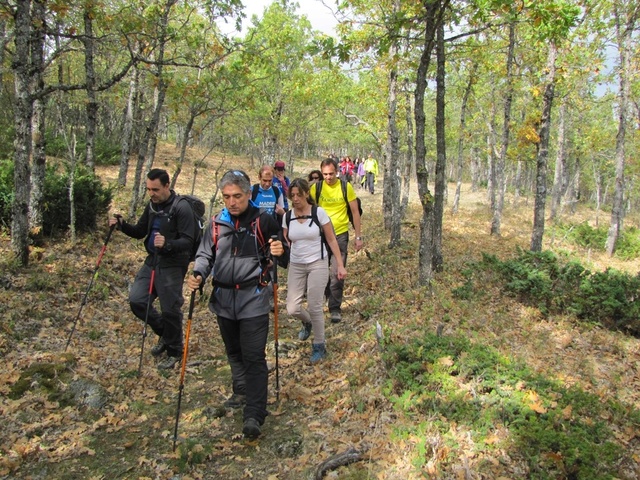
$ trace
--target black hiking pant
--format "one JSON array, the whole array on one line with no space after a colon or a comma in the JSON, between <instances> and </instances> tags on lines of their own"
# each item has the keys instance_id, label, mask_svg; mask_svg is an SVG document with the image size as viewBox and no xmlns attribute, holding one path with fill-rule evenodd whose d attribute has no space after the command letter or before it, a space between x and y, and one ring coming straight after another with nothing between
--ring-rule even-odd
<instances>
[{"instance_id":1,"label":"black hiking pant","mask_svg":"<svg viewBox=\"0 0 640 480\"><path fill-rule=\"evenodd\" d=\"M246 403L243 416L244 420L254 418L262 425L267 414L268 370L265 351L269 327L269 313L248 319L237 320L225 318L218 316L217 319L229 363L231 368L234 393L246 395Z\"/></svg>"},{"instance_id":2,"label":"black hiking pant","mask_svg":"<svg viewBox=\"0 0 640 480\"><path fill-rule=\"evenodd\" d=\"M150 305L147 322L157 336L162 337L167 349L168 356L181 356L183 349L183 341L182 324L183 318L182 307L184 303L183 292L184 279L188 266L156 267L153 289L151 293ZM147 309L147 303L149 299L149 289L153 264L146 261L137 274L129 293L129 301L131 309L135 316L144 321ZM159 300L161 313L155 308L154 303L157 298Z\"/></svg>"}]
</instances>

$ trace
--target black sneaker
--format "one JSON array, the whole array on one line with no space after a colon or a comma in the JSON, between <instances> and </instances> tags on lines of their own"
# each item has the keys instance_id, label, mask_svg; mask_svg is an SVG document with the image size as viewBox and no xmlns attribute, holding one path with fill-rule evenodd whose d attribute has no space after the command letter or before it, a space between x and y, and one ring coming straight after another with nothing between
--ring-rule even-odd
<instances>
[{"instance_id":1,"label":"black sneaker","mask_svg":"<svg viewBox=\"0 0 640 480\"><path fill-rule=\"evenodd\" d=\"M243 433L246 438L254 439L260 436L261 432L261 428L259 422L254 418L247 418L244 422L243 429Z\"/></svg>"},{"instance_id":2,"label":"black sneaker","mask_svg":"<svg viewBox=\"0 0 640 480\"><path fill-rule=\"evenodd\" d=\"M171 356L167 355L167 357L159 362L157 365L158 370L159 369L172 369L174 368L176 364L180 363L181 359L181 356Z\"/></svg>"},{"instance_id":3,"label":"black sneaker","mask_svg":"<svg viewBox=\"0 0 640 480\"><path fill-rule=\"evenodd\" d=\"M339 312L332 312L331 314L330 312L330 317L331 323L340 323L342 319L341 313Z\"/></svg>"},{"instance_id":4,"label":"black sneaker","mask_svg":"<svg viewBox=\"0 0 640 480\"><path fill-rule=\"evenodd\" d=\"M242 394L233 393L223 404L224 407L229 408L238 409L243 407L246 403L246 395Z\"/></svg>"},{"instance_id":5,"label":"black sneaker","mask_svg":"<svg viewBox=\"0 0 640 480\"><path fill-rule=\"evenodd\" d=\"M162 353L166 351L167 347L167 346L164 342L162 337L159 337L157 344L153 347L152 347L150 351L152 356L157 357L161 355Z\"/></svg>"},{"instance_id":6,"label":"black sneaker","mask_svg":"<svg viewBox=\"0 0 640 480\"><path fill-rule=\"evenodd\" d=\"M303 322L301 330L299 331L298 338L303 341L308 339L312 330L312 324L310 323L305 323Z\"/></svg>"}]
</instances>

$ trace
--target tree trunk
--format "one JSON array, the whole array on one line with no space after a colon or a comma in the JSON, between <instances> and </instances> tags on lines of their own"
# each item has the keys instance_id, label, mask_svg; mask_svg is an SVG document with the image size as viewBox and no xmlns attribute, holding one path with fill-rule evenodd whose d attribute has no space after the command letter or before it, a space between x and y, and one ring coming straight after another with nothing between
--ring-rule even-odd
<instances>
[{"instance_id":1,"label":"tree trunk","mask_svg":"<svg viewBox=\"0 0 640 480\"><path fill-rule=\"evenodd\" d=\"M95 13L85 6L84 13L84 24L85 34L82 40L84 45L85 61L86 91L87 95L86 114L85 140L86 144L85 155L85 163L92 172L95 170L95 142L98 106L95 88L94 48L93 29L93 22L92 18Z\"/></svg>"},{"instance_id":2,"label":"tree trunk","mask_svg":"<svg viewBox=\"0 0 640 480\"><path fill-rule=\"evenodd\" d=\"M554 172L554 180L551 197L551 205L550 220L554 221L557 217L560 208L562 196L566 187L565 180L567 177L566 172L567 168L566 163L566 125L565 121L566 109L566 101L562 101L559 108L558 127L558 135L556 161Z\"/></svg>"},{"instance_id":3,"label":"tree trunk","mask_svg":"<svg viewBox=\"0 0 640 480\"><path fill-rule=\"evenodd\" d=\"M138 94L140 73L138 67L133 67L129 87L129 92L126 110L124 114L124 119L120 165L118 179L118 185L122 187L126 186L126 181L133 138L134 126L134 113L136 109Z\"/></svg>"},{"instance_id":4,"label":"tree trunk","mask_svg":"<svg viewBox=\"0 0 640 480\"><path fill-rule=\"evenodd\" d=\"M401 239L400 192L400 172L399 163L400 159L399 136L397 124L397 99L398 81L396 68L391 66L388 76L389 80L387 105L388 111L386 154L386 167L383 175L384 183L384 193L383 197L385 228L390 231L390 239L389 246L393 248L399 245ZM392 39L389 54L390 61L394 62L398 50L396 40ZM394 14L400 10L400 0L395 0L393 7Z\"/></svg>"},{"instance_id":5,"label":"tree trunk","mask_svg":"<svg viewBox=\"0 0 640 480\"><path fill-rule=\"evenodd\" d=\"M619 75L620 88L618 96L619 100L618 111L618 130L616 138L616 149L615 158L616 170L615 185L610 224L606 244L606 252L612 257L615 250L617 240L623 228L625 179L624 178L625 156L625 143L627 116L630 94L631 56L631 47L632 37L638 13L635 6L633 13L626 18L620 18L624 14L619 11L619 6L615 5L614 10L616 25L617 40L619 51L620 64L618 69Z\"/></svg>"},{"instance_id":6,"label":"tree trunk","mask_svg":"<svg viewBox=\"0 0 640 480\"><path fill-rule=\"evenodd\" d=\"M428 187L428 172L426 158L424 97L427 85L427 75L434 46L434 38L437 25L441 20L439 13L445 9L449 2L448 0L440 1L436 0L423 3L425 10L425 33L423 49L417 69L414 112L416 128L416 170L419 196L423 211L422 213L419 252L418 282L423 285L429 285L433 277L432 263L433 259L433 229L434 201Z\"/></svg>"},{"instance_id":7,"label":"tree trunk","mask_svg":"<svg viewBox=\"0 0 640 480\"><path fill-rule=\"evenodd\" d=\"M446 126L445 103L446 86L445 85L445 60L444 27L442 22L438 25L437 36L437 43L436 47L437 57L436 90L436 140L437 156L436 154L434 208L433 257L432 264L434 272L440 272L443 268L442 241L442 236L444 205L446 193Z\"/></svg>"},{"instance_id":8,"label":"tree trunk","mask_svg":"<svg viewBox=\"0 0 640 480\"><path fill-rule=\"evenodd\" d=\"M181 140L180 154L177 163L176 170L172 176L170 188L174 190L178 178L183 166L186 155L186 151L189 140L193 126L195 122L196 114L191 109L188 121L183 130Z\"/></svg>"},{"instance_id":9,"label":"tree trunk","mask_svg":"<svg viewBox=\"0 0 640 480\"><path fill-rule=\"evenodd\" d=\"M557 48L555 42L551 41L549 47L547 66L547 79L543 99L543 105L539 131L539 135L540 141L538 145L536 163L537 168L536 179L536 189L534 211L534 218L530 249L535 252L541 252L545 225L545 209L547 190L546 180L547 172L549 139L550 137L551 114L555 88L555 83Z\"/></svg>"},{"instance_id":10,"label":"tree trunk","mask_svg":"<svg viewBox=\"0 0 640 480\"><path fill-rule=\"evenodd\" d=\"M405 79L405 86L404 90L406 94L405 117L407 128L407 150L403 172L402 199L400 215L401 219L405 218L407 208L409 203L411 174L414 166L414 158L413 154L414 148L414 136L410 93L408 87L408 81Z\"/></svg>"},{"instance_id":11,"label":"tree trunk","mask_svg":"<svg viewBox=\"0 0 640 480\"><path fill-rule=\"evenodd\" d=\"M470 70L468 82L463 95L460 114L460 122L458 143L457 156L456 187L452 209L452 213L455 214L458 212L460 199L463 173L464 157L464 143L466 132L466 115L468 100L475 82L478 67L478 63L474 61Z\"/></svg>"},{"instance_id":12,"label":"tree trunk","mask_svg":"<svg viewBox=\"0 0 640 480\"><path fill-rule=\"evenodd\" d=\"M506 186L505 169L507 153L509 144L511 109L513 94L513 71L515 40L515 19L509 23L509 41L506 66L506 85L504 97L504 113L502 139L501 151L496 165L495 172L493 215L491 227L491 235L500 235L502 215L503 211Z\"/></svg>"},{"instance_id":13,"label":"tree trunk","mask_svg":"<svg viewBox=\"0 0 640 480\"><path fill-rule=\"evenodd\" d=\"M32 80L30 43L33 23L38 20L43 22L45 19L32 19L31 12L32 2L26 1L16 2L16 8L14 12L14 39L15 49L12 67L14 74L15 95L14 110L15 121L14 160L14 182L15 188L12 212L11 237L11 248L18 261L24 266L28 265L29 251L29 211L31 176L30 161L32 148L31 125L33 110L33 100L30 90Z\"/></svg>"},{"instance_id":14,"label":"tree trunk","mask_svg":"<svg viewBox=\"0 0 640 480\"><path fill-rule=\"evenodd\" d=\"M160 21L158 40L157 53L154 60L155 68L154 76L156 80L156 86L154 92L154 106L153 111L145 129L143 137L141 141L137 159L136 168L132 190L132 200L130 205L129 216L133 218L137 209L142 203L144 196L144 182L142 182L143 170L147 171L152 167L155 156L155 150L157 142L157 133L160 120L161 111L164 103L167 85L163 77L163 67L165 47L168 40L168 36L167 32L169 15L172 7L178 0L168 0Z\"/></svg>"}]
</instances>

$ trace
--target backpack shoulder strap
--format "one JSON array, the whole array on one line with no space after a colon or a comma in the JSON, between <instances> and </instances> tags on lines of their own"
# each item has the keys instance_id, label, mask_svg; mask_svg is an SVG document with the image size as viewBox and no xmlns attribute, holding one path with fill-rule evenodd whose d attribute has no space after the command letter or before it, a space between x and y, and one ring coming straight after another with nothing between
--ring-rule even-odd
<instances>
[{"instance_id":1,"label":"backpack shoulder strap","mask_svg":"<svg viewBox=\"0 0 640 480\"><path fill-rule=\"evenodd\" d=\"M290 226L292 214L292 209L288 210L287 210L285 214L285 218L286 226L289 231L290 227Z\"/></svg>"},{"instance_id":2,"label":"backpack shoulder strap","mask_svg":"<svg viewBox=\"0 0 640 480\"><path fill-rule=\"evenodd\" d=\"M274 192L276 200L276 204L281 194L281 192L279 188L277 186L273 185L272 184L272 189Z\"/></svg>"},{"instance_id":3,"label":"backpack shoulder strap","mask_svg":"<svg viewBox=\"0 0 640 480\"><path fill-rule=\"evenodd\" d=\"M315 192L315 197L316 205L319 204L320 195L322 187L322 185L324 182L324 180L321 180L315 184L316 189Z\"/></svg>"},{"instance_id":4,"label":"backpack shoulder strap","mask_svg":"<svg viewBox=\"0 0 640 480\"><path fill-rule=\"evenodd\" d=\"M349 208L349 204L347 190L347 184L346 180L342 179L340 179L343 196L346 204L347 204L347 208Z\"/></svg>"},{"instance_id":5,"label":"backpack shoulder strap","mask_svg":"<svg viewBox=\"0 0 640 480\"><path fill-rule=\"evenodd\" d=\"M258 195L259 191L259 186L258 184L254 184L252 187L252 193L251 200L254 201L255 201Z\"/></svg>"}]
</instances>

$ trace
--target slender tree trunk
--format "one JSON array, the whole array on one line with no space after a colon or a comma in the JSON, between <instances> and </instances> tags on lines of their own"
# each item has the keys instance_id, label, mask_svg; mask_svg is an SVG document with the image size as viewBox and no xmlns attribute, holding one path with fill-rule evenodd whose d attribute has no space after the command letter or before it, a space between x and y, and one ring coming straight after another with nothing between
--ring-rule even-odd
<instances>
[{"instance_id":1,"label":"slender tree trunk","mask_svg":"<svg viewBox=\"0 0 640 480\"><path fill-rule=\"evenodd\" d=\"M153 111L145 129L143 138L139 149L134 180L132 200L130 205L129 216L133 217L137 208L141 205L144 194L144 183L142 182L143 170L148 171L153 164L157 139L158 127L167 87L163 74L164 55L168 34L167 34L169 14L173 6L178 0L168 0L160 21L157 52L154 60L156 68L154 75L156 82L156 86L154 90L154 106Z\"/></svg>"},{"instance_id":2,"label":"slender tree trunk","mask_svg":"<svg viewBox=\"0 0 640 480\"><path fill-rule=\"evenodd\" d=\"M445 83L445 60L444 27L443 23L440 23L437 31L437 42L436 46L437 56L436 91L436 146L437 150L435 174L434 219L434 224L433 243L434 247L432 264L434 272L440 272L443 268L442 241L443 218L446 189L446 126L445 103L446 86Z\"/></svg>"},{"instance_id":3,"label":"slender tree trunk","mask_svg":"<svg viewBox=\"0 0 640 480\"><path fill-rule=\"evenodd\" d=\"M171 182L170 188L174 189L183 166L186 156L186 151L187 147L195 121L196 115L191 109L188 121L183 130L181 140L180 155L177 164L176 170L172 177Z\"/></svg>"},{"instance_id":4,"label":"slender tree trunk","mask_svg":"<svg viewBox=\"0 0 640 480\"><path fill-rule=\"evenodd\" d=\"M538 145L536 163L537 168L536 181L536 190L534 210L534 219L530 250L539 253L542 249L542 244L545 226L545 209L547 190L546 178L547 174L548 152L550 133L552 104L554 99L557 49L555 42L551 41L549 47L547 66L547 79L543 99L543 105L539 133L540 142Z\"/></svg>"},{"instance_id":5,"label":"slender tree trunk","mask_svg":"<svg viewBox=\"0 0 640 480\"><path fill-rule=\"evenodd\" d=\"M405 217L409 202L411 174L414 167L414 158L413 154L414 148L414 135L411 104L411 98L408 86L408 80L405 80L405 86L404 90L406 94L405 117L407 127L407 150L403 174L402 199L402 204L400 216L403 220Z\"/></svg>"},{"instance_id":6,"label":"slender tree trunk","mask_svg":"<svg viewBox=\"0 0 640 480\"><path fill-rule=\"evenodd\" d=\"M134 118L138 96L139 80L140 73L138 67L132 68L127 105L124 115L124 121L120 165L118 179L118 185L122 187L126 186L126 181L133 138L134 126Z\"/></svg>"},{"instance_id":7,"label":"slender tree trunk","mask_svg":"<svg viewBox=\"0 0 640 480\"><path fill-rule=\"evenodd\" d=\"M473 193L478 192L480 187L481 169L481 163L479 150L477 146L473 146L471 150L471 182L472 180L471 189Z\"/></svg>"},{"instance_id":8,"label":"slender tree trunk","mask_svg":"<svg viewBox=\"0 0 640 480\"><path fill-rule=\"evenodd\" d=\"M566 134L566 125L565 121L566 109L566 101L561 102L558 112L558 142L555 167L554 172L554 180L551 197L551 203L550 220L554 221L557 217L565 187L563 183L566 178Z\"/></svg>"},{"instance_id":9,"label":"slender tree trunk","mask_svg":"<svg viewBox=\"0 0 640 480\"><path fill-rule=\"evenodd\" d=\"M495 202L493 206L493 217L491 227L491 235L500 235L502 215L503 211L506 186L505 169L507 153L509 144L510 130L511 109L513 94L513 71L515 40L515 19L509 23L509 41L506 67L506 86L504 100L504 114L501 151L495 169L495 183L494 194Z\"/></svg>"},{"instance_id":10,"label":"slender tree trunk","mask_svg":"<svg viewBox=\"0 0 640 480\"><path fill-rule=\"evenodd\" d=\"M399 164L400 160L399 133L397 125L397 99L398 81L396 68L392 65L389 71L387 109L388 120L387 125L386 160L387 164L384 173L384 194L383 198L385 225L385 229L390 230L390 239L389 246L393 248L399 245L401 239L400 190L400 171ZM392 40L389 56L394 63L398 48L395 40ZM394 0L393 11L397 13L400 8L400 0Z\"/></svg>"},{"instance_id":11,"label":"slender tree trunk","mask_svg":"<svg viewBox=\"0 0 640 480\"><path fill-rule=\"evenodd\" d=\"M424 97L427 85L427 75L434 46L434 40L437 24L441 21L439 17L448 4L448 0L441 2L437 0L423 4L425 11L425 35L423 48L417 70L414 113L416 128L416 169L419 195L423 211L422 213L419 252L418 282L423 285L429 285L433 277L432 263L433 259L433 229L434 199L428 188L428 172L426 158Z\"/></svg>"},{"instance_id":12,"label":"slender tree trunk","mask_svg":"<svg viewBox=\"0 0 640 480\"><path fill-rule=\"evenodd\" d=\"M86 5L83 13L85 34L83 38L85 57L86 93L87 93L85 139L86 144L85 155L85 163L92 172L95 170L95 142L98 108L98 103L96 97L95 85L94 50L93 25L93 16L96 14Z\"/></svg>"},{"instance_id":13,"label":"slender tree trunk","mask_svg":"<svg viewBox=\"0 0 640 480\"><path fill-rule=\"evenodd\" d=\"M620 64L618 69L620 86L618 96L619 100L618 111L618 130L616 140L616 149L615 158L616 170L615 185L610 224L606 244L606 252L612 257L615 250L617 240L623 229L625 180L624 176L625 160L625 144L627 117L630 94L631 59L632 37L638 13L636 5L631 14L626 18L621 18L623 14L615 4L614 9L617 39L619 51Z\"/></svg>"},{"instance_id":14,"label":"slender tree trunk","mask_svg":"<svg viewBox=\"0 0 640 480\"><path fill-rule=\"evenodd\" d=\"M466 116L468 100L474 85L476 78L478 63L474 61L470 70L468 82L463 95L460 114L460 122L458 142L456 181L456 189L452 209L452 213L455 214L458 212L460 199L463 174L464 158L464 144L466 133Z\"/></svg>"}]
</instances>

